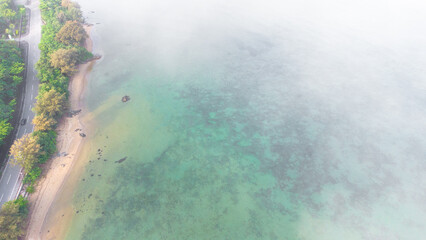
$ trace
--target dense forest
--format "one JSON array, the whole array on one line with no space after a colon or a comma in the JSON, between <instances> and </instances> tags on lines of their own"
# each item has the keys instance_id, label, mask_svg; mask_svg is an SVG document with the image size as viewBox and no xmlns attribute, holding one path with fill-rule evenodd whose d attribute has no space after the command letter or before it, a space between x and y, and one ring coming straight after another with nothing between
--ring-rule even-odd
<instances>
[{"instance_id":1,"label":"dense forest","mask_svg":"<svg viewBox=\"0 0 426 240\"><path fill-rule=\"evenodd\" d=\"M25 8L22 6L17 7L14 5L12 0L0 0L0 37L4 39L4 38L8 38L9 35L13 37L13 36L17 36L19 33L20 22L21 16L24 16L25 12Z\"/></svg>"},{"instance_id":2,"label":"dense forest","mask_svg":"<svg viewBox=\"0 0 426 240\"><path fill-rule=\"evenodd\" d=\"M21 54L21 50L12 42L0 41L0 145L2 144L5 137L11 132L12 128L11 122L16 103L16 94L18 85L22 82L23 78L24 66L23 60Z\"/></svg>"}]
</instances>

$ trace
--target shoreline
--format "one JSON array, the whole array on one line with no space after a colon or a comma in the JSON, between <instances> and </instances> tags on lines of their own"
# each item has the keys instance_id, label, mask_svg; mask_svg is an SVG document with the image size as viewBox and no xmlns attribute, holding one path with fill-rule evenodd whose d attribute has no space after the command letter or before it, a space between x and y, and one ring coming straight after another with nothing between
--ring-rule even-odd
<instances>
[{"instance_id":1,"label":"shoreline","mask_svg":"<svg viewBox=\"0 0 426 240\"><path fill-rule=\"evenodd\" d=\"M87 135L88 129L83 122L84 116L87 112L84 106L83 97L87 82L87 76L90 72L96 60L96 58L78 66L78 72L70 79L68 89L70 94L69 98L70 110L82 110L78 115L71 117L63 116L56 130L58 134L57 137L57 154L50 159L43 167L43 174L36 187L36 191L29 196L29 217L26 235L25 239L33 240L46 239L44 236L51 230L44 231L54 203L60 198L60 193L74 166L81 156L81 149L87 138L80 136L80 132ZM83 26L89 36L86 40L85 48L92 53L93 43L90 36L92 26Z\"/></svg>"}]
</instances>

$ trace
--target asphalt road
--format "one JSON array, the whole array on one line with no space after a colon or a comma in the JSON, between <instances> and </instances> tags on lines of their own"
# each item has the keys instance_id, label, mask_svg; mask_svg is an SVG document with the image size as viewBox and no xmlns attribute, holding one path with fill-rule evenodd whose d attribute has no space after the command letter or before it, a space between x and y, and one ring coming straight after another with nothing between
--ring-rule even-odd
<instances>
[{"instance_id":1,"label":"asphalt road","mask_svg":"<svg viewBox=\"0 0 426 240\"><path fill-rule=\"evenodd\" d=\"M24 125L18 127L16 138L19 138L28 133L32 132L34 127L32 121L34 114L31 109L33 108L36 101L35 97L37 96L38 92L39 81L36 75L35 65L40 57L40 51L38 47L41 37L41 17L39 7L39 0L32 0L30 5L25 6L31 10L29 32L26 36L21 38L22 41L26 41L28 44L28 54L26 86L24 95L24 99L22 107L21 119L26 118L28 122ZM0 179L0 206L4 204L4 202L15 199L20 188L22 180L21 171L21 167L12 165L9 157L8 163Z\"/></svg>"}]
</instances>

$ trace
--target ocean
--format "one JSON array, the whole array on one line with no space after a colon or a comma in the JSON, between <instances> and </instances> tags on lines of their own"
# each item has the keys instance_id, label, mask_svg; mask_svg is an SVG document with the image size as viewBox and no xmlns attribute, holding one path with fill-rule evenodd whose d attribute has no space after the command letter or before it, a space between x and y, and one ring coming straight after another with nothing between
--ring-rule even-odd
<instances>
[{"instance_id":1,"label":"ocean","mask_svg":"<svg viewBox=\"0 0 426 240\"><path fill-rule=\"evenodd\" d=\"M426 40L422 24L426 20L422 10L426 6L420 1L305 1L173 0L151 1L125 0L121 1L79 0L88 23L93 23L94 52L103 56L92 70L85 95L86 105L93 117L90 121L91 133L83 150L84 168L69 190L72 197L69 202L74 214L66 232L66 239L287 239L319 240L342 239L419 239L426 234L426 191L426 78ZM121 97L130 96L130 101L123 103Z\"/></svg>"}]
</instances>

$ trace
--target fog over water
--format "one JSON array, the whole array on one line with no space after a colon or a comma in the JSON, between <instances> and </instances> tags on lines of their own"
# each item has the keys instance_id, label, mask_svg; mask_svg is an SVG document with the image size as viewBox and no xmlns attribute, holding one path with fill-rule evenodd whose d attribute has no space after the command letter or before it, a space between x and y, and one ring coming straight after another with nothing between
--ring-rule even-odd
<instances>
[{"instance_id":1,"label":"fog over water","mask_svg":"<svg viewBox=\"0 0 426 240\"><path fill-rule=\"evenodd\" d=\"M419 0L363 0L245 1L231 0L181 1L125 0L121 1L79 0L88 22L94 23L95 52L103 54L103 59L94 66L86 96L88 108L95 114L96 129L86 148L92 161L87 164L83 178L74 195L73 206L77 210L67 235L68 239L340 239L422 239L426 234L426 92L426 2ZM124 105L120 100L126 93L132 100ZM97 148L102 149L102 156L98 157ZM123 163L114 162L126 156Z\"/></svg>"}]
</instances>

